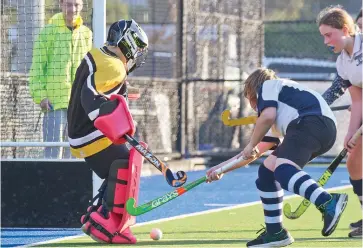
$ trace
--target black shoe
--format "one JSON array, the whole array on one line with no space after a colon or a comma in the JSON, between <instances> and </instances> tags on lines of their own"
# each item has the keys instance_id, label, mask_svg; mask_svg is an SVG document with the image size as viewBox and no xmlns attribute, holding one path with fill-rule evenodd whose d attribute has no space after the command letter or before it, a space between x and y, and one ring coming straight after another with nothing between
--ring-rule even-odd
<instances>
[{"instance_id":1,"label":"black shoe","mask_svg":"<svg viewBox=\"0 0 363 248\"><path fill-rule=\"evenodd\" d=\"M317 208L321 211L323 215L324 226L322 230L322 234L323 236L327 236L331 235L334 231L347 204L348 199L348 195L347 194L343 194L331 193L332 199Z\"/></svg>"},{"instance_id":2,"label":"black shoe","mask_svg":"<svg viewBox=\"0 0 363 248\"><path fill-rule=\"evenodd\" d=\"M257 232L258 233L262 232L256 239L252 240L247 243L247 247L280 247L289 245L294 242L293 238L287 230L283 228L280 232L273 234L268 234L265 228L264 227Z\"/></svg>"},{"instance_id":3,"label":"black shoe","mask_svg":"<svg viewBox=\"0 0 363 248\"><path fill-rule=\"evenodd\" d=\"M360 227L362 227L362 219L358 221L350 224L349 227L352 231Z\"/></svg>"},{"instance_id":4,"label":"black shoe","mask_svg":"<svg viewBox=\"0 0 363 248\"><path fill-rule=\"evenodd\" d=\"M348 234L348 237L353 238L362 238L362 226L361 226L357 228L352 231Z\"/></svg>"}]
</instances>

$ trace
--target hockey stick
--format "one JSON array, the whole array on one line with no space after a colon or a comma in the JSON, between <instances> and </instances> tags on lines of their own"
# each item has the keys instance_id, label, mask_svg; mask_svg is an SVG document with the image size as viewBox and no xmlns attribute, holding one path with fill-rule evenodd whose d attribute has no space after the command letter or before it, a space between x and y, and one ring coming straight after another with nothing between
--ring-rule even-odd
<instances>
[{"instance_id":1,"label":"hockey stick","mask_svg":"<svg viewBox=\"0 0 363 248\"><path fill-rule=\"evenodd\" d=\"M138 216L146 213L165 204L165 203L169 202L185 193L190 190L203 183L207 181L207 176L204 176L188 184L157 198L146 203L136 207L134 198L129 198L126 203L126 209L129 214L133 216ZM219 175L231 169L235 166L241 162L243 162L243 166L247 165L252 162L258 158L262 155L257 152L256 151L255 156L246 160L242 158L237 159L227 164L216 170L216 173Z\"/></svg>"},{"instance_id":2,"label":"hockey stick","mask_svg":"<svg viewBox=\"0 0 363 248\"><path fill-rule=\"evenodd\" d=\"M349 105L341 105L343 106L339 106L331 107L332 112L333 111L336 111L345 110L349 108L351 106Z\"/></svg>"},{"instance_id":3,"label":"hockey stick","mask_svg":"<svg viewBox=\"0 0 363 248\"><path fill-rule=\"evenodd\" d=\"M240 126L244 125L255 124L257 119L257 116L251 116L238 118L234 119L230 118L230 110L224 110L221 115L221 118L224 125L229 126ZM345 110L349 108L351 106L349 105L343 105L341 106L331 107L331 110L334 111Z\"/></svg>"},{"instance_id":4,"label":"hockey stick","mask_svg":"<svg viewBox=\"0 0 363 248\"><path fill-rule=\"evenodd\" d=\"M168 184L173 187L179 187L183 185L187 180L187 176L185 172L183 171L178 171L176 174L177 178L175 178L171 170L160 160L155 156L150 151L140 144L137 140L130 136L126 134L124 136L129 143L131 145L143 156L161 172L164 176Z\"/></svg>"},{"instance_id":5,"label":"hockey stick","mask_svg":"<svg viewBox=\"0 0 363 248\"><path fill-rule=\"evenodd\" d=\"M40 111L37 119L36 125L34 131L34 133L37 132L41 117L42 113L42 111Z\"/></svg>"},{"instance_id":6,"label":"hockey stick","mask_svg":"<svg viewBox=\"0 0 363 248\"><path fill-rule=\"evenodd\" d=\"M257 119L257 116L252 116L244 117L236 119L231 119L230 116L230 110L224 110L221 115L221 118L224 125L229 126L237 126L244 125L255 124Z\"/></svg>"},{"instance_id":7,"label":"hockey stick","mask_svg":"<svg viewBox=\"0 0 363 248\"><path fill-rule=\"evenodd\" d=\"M330 178L334 172L346 155L348 150L344 148L339 154L332 162L319 179L317 183L320 186L324 186ZM307 209L311 203L308 199L304 199L293 213L291 210L291 206L288 202L284 205L283 210L285 216L290 219L296 219L300 217ZM352 140L355 140L359 138L362 134L362 127L360 127L357 131L352 138Z\"/></svg>"}]
</instances>

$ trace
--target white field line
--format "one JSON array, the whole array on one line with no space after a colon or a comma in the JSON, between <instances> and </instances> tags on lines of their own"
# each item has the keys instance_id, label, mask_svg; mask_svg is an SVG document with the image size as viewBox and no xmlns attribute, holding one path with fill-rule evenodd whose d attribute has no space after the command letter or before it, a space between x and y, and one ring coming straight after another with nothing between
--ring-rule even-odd
<instances>
[{"instance_id":1,"label":"white field line","mask_svg":"<svg viewBox=\"0 0 363 248\"><path fill-rule=\"evenodd\" d=\"M156 220L146 222L138 223L132 227L135 227L142 226L150 224L160 223L173 220L179 219L206 214L218 212L228 210L247 207L259 204L262 202L260 201L256 201L252 202L240 204L224 207L216 209L206 210L194 213L180 215L178 216L163 218ZM59 238L47 241L31 244L24 246L18 246L17 248L31 247L34 246L48 244L62 241L75 239L80 237L87 236L84 234L80 235L72 236L69 237ZM347 185L343 186L335 187L327 189L327 191L333 191L347 189L353 187L350 185ZM300 197L299 195L292 195L284 197L284 200L293 198Z\"/></svg>"}]
</instances>

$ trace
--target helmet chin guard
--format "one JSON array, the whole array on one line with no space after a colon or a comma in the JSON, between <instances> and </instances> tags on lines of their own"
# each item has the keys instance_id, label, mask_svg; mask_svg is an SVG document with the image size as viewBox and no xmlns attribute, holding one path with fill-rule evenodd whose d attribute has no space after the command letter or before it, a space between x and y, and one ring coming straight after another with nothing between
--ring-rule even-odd
<instances>
[{"instance_id":1,"label":"helmet chin guard","mask_svg":"<svg viewBox=\"0 0 363 248\"><path fill-rule=\"evenodd\" d=\"M107 38L107 44L111 46L115 46L119 47L125 57L126 56L128 73L133 71L136 68L141 66L145 61L147 56L148 50L148 39L146 34L138 24L133 20L120 20L112 24L109 30Z\"/></svg>"}]
</instances>

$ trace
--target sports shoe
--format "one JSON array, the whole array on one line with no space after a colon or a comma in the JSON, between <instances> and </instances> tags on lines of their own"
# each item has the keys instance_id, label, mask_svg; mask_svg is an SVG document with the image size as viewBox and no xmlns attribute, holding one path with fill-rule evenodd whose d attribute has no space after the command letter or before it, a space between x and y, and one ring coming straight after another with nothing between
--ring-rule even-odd
<instances>
[{"instance_id":1,"label":"sports shoe","mask_svg":"<svg viewBox=\"0 0 363 248\"><path fill-rule=\"evenodd\" d=\"M331 194L332 198L329 201L325 203L318 207L319 211L323 214L323 218L324 224L322 231L322 235L324 236L328 236L332 234L336 228L342 214L346 207L348 199L348 195L346 194L341 194L333 193Z\"/></svg>"},{"instance_id":2,"label":"sports shoe","mask_svg":"<svg viewBox=\"0 0 363 248\"><path fill-rule=\"evenodd\" d=\"M280 247L289 245L293 243L294 241L293 237L290 234L287 230L283 228L280 232L273 234L268 234L264 226L263 228L258 231L257 234L261 232L262 232L256 239L252 240L247 243L247 247Z\"/></svg>"},{"instance_id":3,"label":"sports shoe","mask_svg":"<svg viewBox=\"0 0 363 248\"><path fill-rule=\"evenodd\" d=\"M348 237L353 238L362 238L362 226L361 226L357 228L352 231L348 234Z\"/></svg>"},{"instance_id":4,"label":"sports shoe","mask_svg":"<svg viewBox=\"0 0 363 248\"><path fill-rule=\"evenodd\" d=\"M362 219L358 221L350 224L349 227L352 231L360 227L362 227Z\"/></svg>"}]
</instances>

